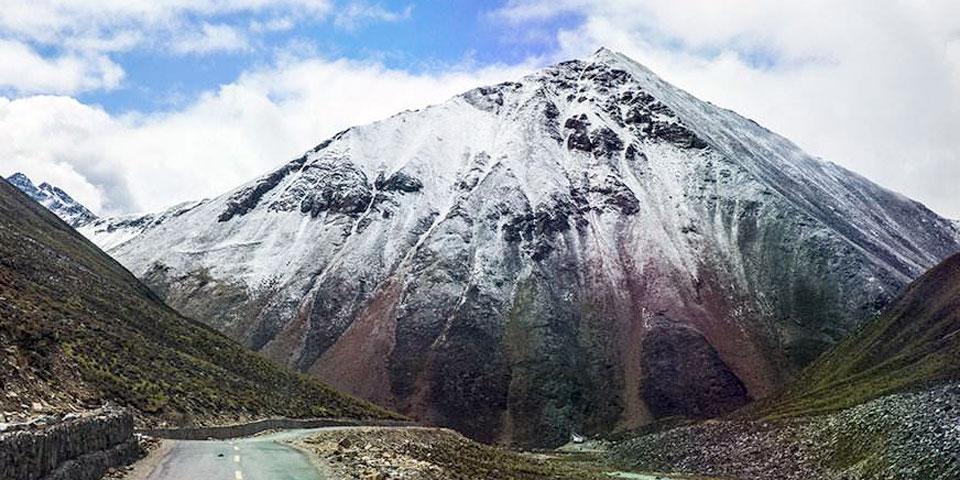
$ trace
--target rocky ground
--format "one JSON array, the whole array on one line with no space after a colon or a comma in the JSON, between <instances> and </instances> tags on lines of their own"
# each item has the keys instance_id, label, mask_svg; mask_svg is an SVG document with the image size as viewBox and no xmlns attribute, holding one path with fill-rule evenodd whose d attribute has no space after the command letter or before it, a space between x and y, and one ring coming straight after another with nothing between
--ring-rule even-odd
<instances>
[{"instance_id":1,"label":"rocky ground","mask_svg":"<svg viewBox=\"0 0 960 480\"><path fill-rule=\"evenodd\" d=\"M690 425L641 436L618 443L611 450L611 460L617 464L636 469L685 472L733 478L755 479L934 480L960 479L960 383L927 390L887 396L834 414L798 420L759 421L719 420Z\"/></svg>"},{"instance_id":2,"label":"rocky ground","mask_svg":"<svg viewBox=\"0 0 960 480\"><path fill-rule=\"evenodd\" d=\"M160 451L164 451L171 445L163 440L137 434L136 438L140 446L141 455L137 462L123 467L115 468L110 469L102 480L120 480L127 479L146 478L146 473L155 466L155 462L149 461L155 457L154 453Z\"/></svg>"},{"instance_id":3,"label":"rocky ground","mask_svg":"<svg viewBox=\"0 0 960 480\"><path fill-rule=\"evenodd\" d=\"M475 479L500 480L578 479L583 480L606 478L595 468L584 464L567 462L549 457L516 453L474 442L450 430L433 428L398 428L370 427L345 430L331 429L295 443L297 447L313 456L316 461L327 465L342 479L362 479L471 480Z\"/></svg>"}]
</instances>

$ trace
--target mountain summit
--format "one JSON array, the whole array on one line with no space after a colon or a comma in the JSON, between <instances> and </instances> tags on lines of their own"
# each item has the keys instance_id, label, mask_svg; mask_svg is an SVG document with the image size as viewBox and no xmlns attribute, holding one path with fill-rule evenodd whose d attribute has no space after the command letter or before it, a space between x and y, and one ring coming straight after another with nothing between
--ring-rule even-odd
<instances>
[{"instance_id":1,"label":"mountain summit","mask_svg":"<svg viewBox=\"0 0 960 480\"><path fill-rule=\"evenodd\" d=\"M171 304L273 358L351 392L425 420L456 428L476 438L536 446L562 443L571 431L592 433L678 415L707 418L772 393L800 368L888 303L907 283L960 247L956 227L916 202L884 189L843 168L812 157L787 140L743 117L694 98L623 55L602 49L589 58L564 62L515 81L474 89L444 103L341 132L273 172L145 230L109 251Z\"/></svg>"},{"instance_id":2,"label":"mountain summit","mask_svg":"<svg viewBox=\"0 0 960 480\"><path fill-rule=\"evenodd\" d=\"M77 228L97 220L97 216L65 192L59 188L44 182L37 186L23 173L18 172L8 177L7 181L55 214L71 226Z\"/></svg>"}]
</instances>

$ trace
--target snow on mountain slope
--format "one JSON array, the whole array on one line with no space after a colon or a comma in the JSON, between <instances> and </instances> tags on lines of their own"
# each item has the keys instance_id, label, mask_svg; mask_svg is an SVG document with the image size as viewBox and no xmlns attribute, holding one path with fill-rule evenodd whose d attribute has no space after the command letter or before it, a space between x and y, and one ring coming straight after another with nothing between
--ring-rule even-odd
<instances>
[{"instance_id":1,"label":"snow on mountain slope","mask_svg":"<svg viewBox=\"0 0 960 480\"><path fill-rule=\"evenodd\" d=\"M45 182L37 186L24 174L18 172L8 177L7 181L55 214L67 223L75 228L96 220L98 217L62 190Z\"/></svg>"},{"instance_id":2,"label":"snow on mountain slope","mask_svg":"<svg viewBox=\"0 0 960 480\"><path fill-rule=\"evenodd\" d=\"M249 346L344 389L431 422L447 425L480 439L539 446L560 443L572 431L592 433L675 415L712 416L771 393L797 370L891 300L906 283L960 247L952 225L918 203L884 189L841 167L812 158L787 140L734 113L693 98L622 55L602 49L589 59L565 62L516 81L472 90L444 103L344 131L282 167L235 190L146 229L109 251L182 312L206 321Z\"/></svg>"},{"instance_id":3,"label":"snow on mountain slope","mask_svg":"<svg viewBox=\"0 0 960 480\"><path fill-rule=\"evenodd\" d=\"M174 206L162 212L156 213L137 214L114 217L100 218L79 227L78 231L106 251L113 249L150 229L154 228L171 219L183 214L204 203L206 199L201 201L185 202Z\"/></svg>"}]
</instances>

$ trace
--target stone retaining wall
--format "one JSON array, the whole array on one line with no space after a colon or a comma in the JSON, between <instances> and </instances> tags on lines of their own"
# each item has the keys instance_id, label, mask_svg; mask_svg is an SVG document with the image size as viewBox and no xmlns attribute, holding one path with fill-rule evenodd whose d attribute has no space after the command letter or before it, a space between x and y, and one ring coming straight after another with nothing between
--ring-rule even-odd
<instances>
[{"instance_id":1,"label":"stone retaining wall","mask_svg":"<svg viewBox=\"0 0 960 480\"><path fill-rule=\"evenodd\" d=\"M133 434L133 417L127 412L115 410L103 410L67 419L50 419L42 426L31 425L0 434L0 480L98 480L111 468L127 465L137 459L140 453L139 444Z\"/></svg>"},{"instance_id":2,"label":"stone retaining wall","mask_svg":"<svg viewBox=\"0 0 960 480\"><path fill-rule=\"evenodd\" d=\"M228 439L249 436L268 430L281 429L293 429L350 426L412 426L417 424L412 422L383 420L370 420L366 421L342 419L301 419L275 418L234 425L221 426L139 430L138 433L158 438L181 440Z\"/></svg>"}]
</instances>

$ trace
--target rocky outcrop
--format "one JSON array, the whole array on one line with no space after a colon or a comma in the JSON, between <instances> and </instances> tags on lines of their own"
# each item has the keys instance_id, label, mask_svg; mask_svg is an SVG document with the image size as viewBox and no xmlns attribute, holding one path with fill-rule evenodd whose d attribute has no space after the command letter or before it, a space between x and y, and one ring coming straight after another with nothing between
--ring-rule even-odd
<instances>
[{"instance_id":1,"label":"rocky outcrop","mask_svg":"<svg viewBox=\"0 0 960 480\"><path fill-rule=\"evenodd\" d=\"M746 404L751 399L745 386L723 361L715 349L700 332L685 324L665 319L655 319L641 343L641 368L644 373L641 382L645 402L653 415L658 418L677 416L710 417L729 412Z\"/></svg>"},{"instance_id":2,"label":"rocky outcrop","mask_svg":"<svg viewBox=\"0 0 960 480\"><path fill-rule=\"evenodd\" d=\"M127 465L140 456L140 446L133 434L134 417L128 412L112 410L101 410L79 415L72 415L65 417L49 417L38 423L11 428L0 435L0 478L22 480L99 480L109 469Z\"/></svg>"},{"instance_id":3,"label":"rocky outcrop","mask_svg":"<svg viewBox=\"0 0 960 480\"><path fill-rule=\"evenodd\" d=\"M275 188L284 177L302 167L306 160L306 156L287 164L284 168L277 170L258 180L253 184L246 187L232 195L226 203L226 207L218 217L218 221L225 222L235 217L244 215L258 205L262 197Z\"/></svg>"}]
</instances>

